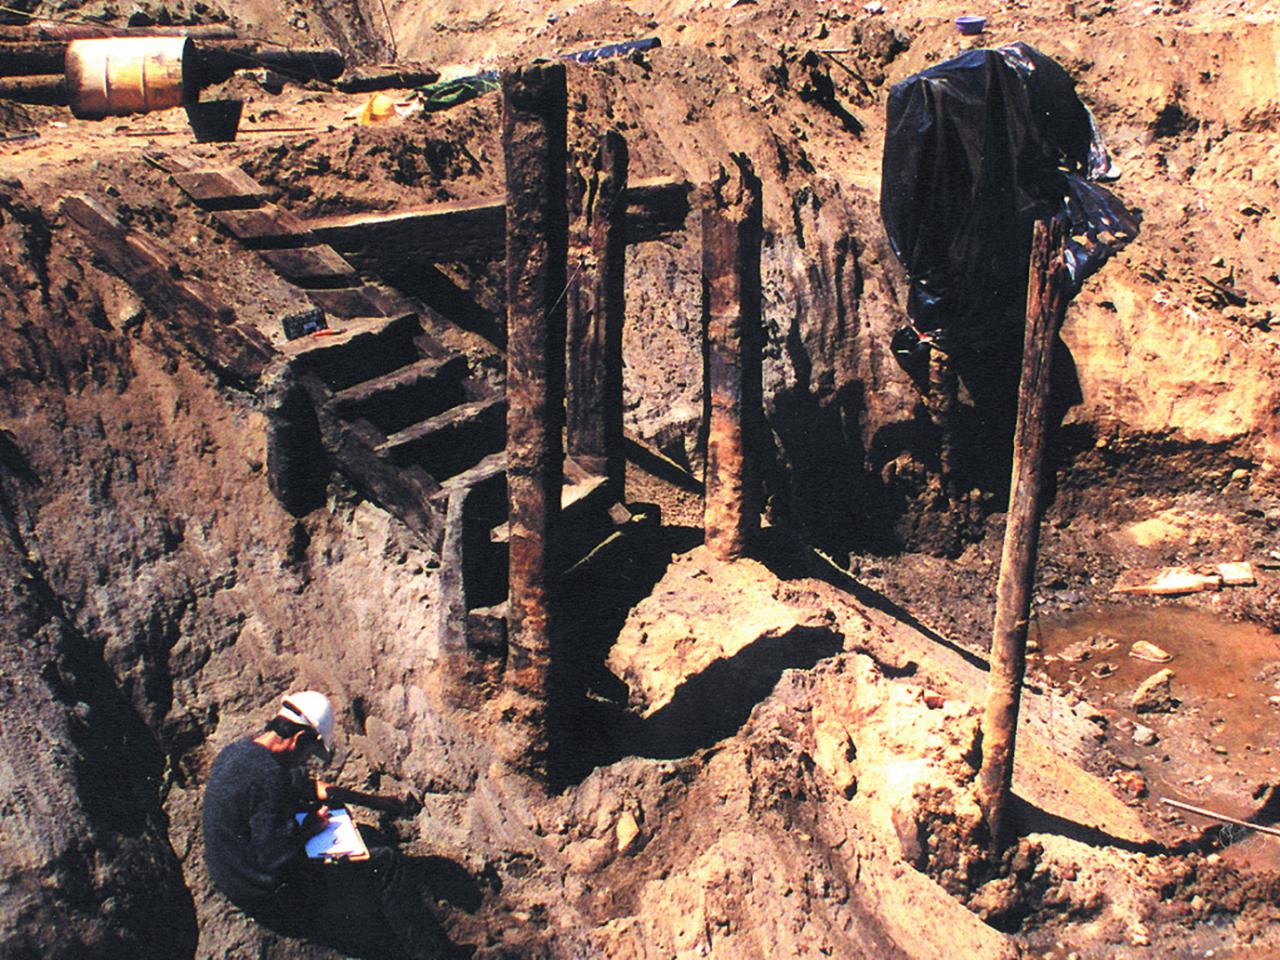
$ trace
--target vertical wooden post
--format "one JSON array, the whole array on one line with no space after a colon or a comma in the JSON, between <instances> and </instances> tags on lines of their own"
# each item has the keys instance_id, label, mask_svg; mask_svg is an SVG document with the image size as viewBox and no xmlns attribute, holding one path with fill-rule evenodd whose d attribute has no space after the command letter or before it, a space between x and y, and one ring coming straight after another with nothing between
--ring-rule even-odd
<instances>
[{"instance_id":1,"label":"vertical wooden post","mask_svg":"<svg viewBox=\"0 0 1280 960\"><path fill-rule=\"evenodd\" d=\"M1034 229L1028 288L1026 325L1014 442L1011 491L997 591L997 605L991 652L988 693L983 723L983 760L977 783L990 835L993 857L1005 846L1021 688L1025 672L1026 638L1039 535L1039 507L1053 343L1071 296L1063 251L1067 233L1064 219L1056 217L1052 222L1038 221Z\"/></svg>"},{"instance_id":2,"label":"vertical wooden post","mask_svg":"<svg viewBox=\"0 0 1280 960\"><path fill-rule=\"evenodd\" d=\"M622 341L625 312L626 199L628 156L626 141L616 130L607 132L595 157L590 177L582 185L579 215L585 223L582 247L572 259L578 275L569 300L566 452L592 473L607 475L615 500L622 500L624 483Z\"/></svg>"},{"instance_id":3,"label":"vertical wooden post","mask_svg":"<svg viewBox=\"0 0 1280 960\"><path fill-rule=\"evenodd\" d=\"M547 599L556 563L556 537L563 478L565 315L563 292L566 284L567 233L566 180L566 84L563 64L551 63L510 70L503 74L503 143L506 172L506 241L508 364L506 379L509 537L508 657L505 671L503 752L510 763L537 773L545 773L548 749L547 714L554 634Z\"/></svg>"},{"instance_id":4,"label":"vertical wooden post","mask_svg":"<svg viewBox=\"0 0 1280 960\"><path fill-rule=\"evenodd\" d=\"M707 192L702 231L705 330L707 357L705 376L710 402L705 488L704 532L706 545L718 558L731 559L742 556L759 525L760 500L752 463L753 446L763 418L761 373L762 309L760 266L762 234L761 184L747 158L733 154L733 169L722 170Z\"/></svg>"},{"instance_id":5,"label":"vertical wooden post","mask_svg":"<svg viewBox=\"0 0 1280 960\"><path fill-rule=\"evenodd\" d=\"M953 499L954 455L954 412L958 387L958 379L950 357L936 346L930 349L928 394L926 404L932 423L938 432L939 444L939 470L943 493L949 500Z\"/></svg>"}]
</instances>

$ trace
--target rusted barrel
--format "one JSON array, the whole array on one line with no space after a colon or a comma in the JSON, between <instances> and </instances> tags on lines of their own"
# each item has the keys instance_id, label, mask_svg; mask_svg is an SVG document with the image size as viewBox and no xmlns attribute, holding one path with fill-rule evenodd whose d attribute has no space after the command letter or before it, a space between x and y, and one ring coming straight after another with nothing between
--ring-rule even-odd
<instances>
[{"instance_id":1,"label":"rusted barrel","mask_svg":"<svg viewBox=\"0 0 1280 960\"><path fill-rule=\"evenodd\" d=\"M192 59L192 43L189 37L139 37L75 40L68 45L65 60L65 71L69 101L73 113L79 118L98 119L108 116L147 112L179 106L196 92L188 70Z\"/></svg>"}]
</instances>

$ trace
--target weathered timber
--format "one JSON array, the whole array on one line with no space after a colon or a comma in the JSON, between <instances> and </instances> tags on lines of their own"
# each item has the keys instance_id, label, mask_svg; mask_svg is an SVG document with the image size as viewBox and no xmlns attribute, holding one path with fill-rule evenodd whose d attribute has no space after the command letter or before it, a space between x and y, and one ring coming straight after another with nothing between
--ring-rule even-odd
<instances>
[{"instance_id":1,"label":"weathered timber","mask_svg":"<svg viewBox=\"0 0 1280 960\"><path fill-rule=\"evenodd\" d=\"M357 287L307 290L307 295L316 305L336 317L396 316L410 310L412 304L393 290L374 284L364 284Z\"/></svg>"},{"instance_id":2,"label":"weathered timber","mask_svg":"<svg viewBox=\"0 0 1280 960\"><path fill-rule=\"evenodd\" d=\"M655 178L634 182L626 191L627 218L626 231L628 243L648 242L661 239L665 236L684 229L690 209L691 184L687 181L668 178Z\"/></svg>"},{"instance_id":3,"label":"weathered timber","mask_svg":"<svg viewBox=\"0 0 1280 960\"><path fill-rule=\"evenodd\" d=\"M378 455L396 464L419 463L434 476L441 479L451 476L463 469L486 453L501 448L507 409L505 398L496 395L484 399L466 402L410 426L389 436L377 448Z\"/></svg>"},{"instance_id":4,"label":"weathered timber","mask_svg":"<svg viewBox=\"0 0 1280 960\"><path fill-rule=\"evenodd\" d=\"M10 24L0 25L0 42L55 40L95 39L121 37L176 36L188 36L194 39L235 39L237 35L233 26L220 24L161 25L126 27L84 23L72 23L37 20L26 24L16 25ZM0 48L0 57L4 49Z\"/></svg>"},{"instance_id":5,"label":"weathered timber","mask_svg":"<svg viewBox=\"0 0 1280 960\"><path fill-rule=\"evenodd\" d=\"M439 489L439 484L419 464L401 465L389 463L375 452L385 438L378 430L362 418L349 419L328 415L321 407L319 419L324 446L339 469L366 499L379 504L399 518L435 548L444 525L442 514L431 507L431 498Z\"/></svg>"},{"instance_id":6,"label":"weathered timber","mask_svg":"<svg viewBox=\"0 0 1280 960\"><path fill-rule=\"evenodd\" d=\"M373 316L357 317L346 321L347 327L330 336L299 340L285 346L284 352L292 357L301 368L316 375L328 389L338 391L392 372L417 359L415 339L422 331L418 316L412 312L403 312L392 317Z\"/></svg>"},{"instance_id":7,"label":"weathered timber","mask_svg":"<svg viewBox=\"0 0 1280 960\"><path fill-rule=\"evenodd\" d=\"M997 591L997 603L990 660L989 683L982 730L983 757L977 788L989 830L993 857L1005 847L1021 689L1025 671L1027 627L1038 546L1040 494L1050 388L1050 371L1055 338L1071 296L1064 247L1068 232L1063 217L1050 222L1038 221L1034 230L1028 288L1026 323L1013 453L1012 482Z\"/></svg>"},{"instance_id":8,"label":"weathered timber","mask_svg":"<svg viewBox=\"0 0 1280 960\"><path fill-rule=\"evenodd\" d=\"M271 204L251 209L229 209L214 211L213 216L224 229L250 249L275 249L307 246L317 242L304 222L288 211Z\"/></svg>"},{"instance_id":9,"label":"weathered timber","mask_svg":"<svg viewBox=\"0 0 1280 960\"><path fill-rule=\"evenodd\" d=\"M234 313L208 286L193 278L176 279L169 273L170 259L145 238L126 231L113 214L94 199L81 194L72 194L63 199L60 210L77 226L88 245L104 264L140 294L149 309L161 317L172 336L225 380L241 387L256 384L275 352L266 337L255 328L235 320Z\"/></svg>"},{"instance_id":10,"label":"weathered timber","mask_svg":"<svg viewBox=\"0 0 1280 960\"><path fill-rule=\"evenodd\" d=\"M418 209L387 214L359 214L312 219L307 223L314 234L344 253L369 264L444 263L471 260L496 260L505 256L505 208L503 200L488 200L438 204ZM656 240L683 229L688 215L690 185L685 181L661 178L628 186L625 193L626 235L629 243Z\"/></svg>"},{"instance_id":11,"label":"weathered timber","mask_svg":"<svg viewBox=\"0 0 1280 960\"><path fill-rule=\"evenodd\" d=\"M926 406L938 438L939 479L947 499L954 502L954 477L955 462L954 446L955 420L954 413L957 401L958 379L951 358L943 351L934 347L929 352L929 376Z\"/></svg>"},{"instance_id":12,"label":"weathered timber","mask_svg":"<svg viewBox=\"0 0 1280 960\"><path fill-rule=\"evenodd\" d=\"M328 245L317 245L308 247L260 250L260 255L277 273L297 285L306 289L318 289L350 286L359 282L356 272L344 258Z\"/></svg>"},{"instance_id":13,"label":"weathered timber","mask_svg":"<svg viewBox=\"0 0 1280 960\"><path fill-rule=\"evenodd\" d=\"M504 507L505 495L501 488L505 478L506 452L497 452L487 457L474 467L446 481L435 498L448 502L442 540L438 616L438 633L443 655L448 665L448 681L452 700L474 706L479 700L483 667L476 662L473 651L496 656L505 652L505 623L501 635L502 648L495 648L489 635L495 632L472 620L473 608L478 606L468 588L478 563L484 563L490 558L491 549L484 539L495 499L499 510Z\"/></svg>"},{"instance_id":14,"label":"weathered timber","mask_svg":"<svg viewBox=\"0 0 1280 960\"><path fill-rule=\"evenodd\" d=\"M505 71L502 77L504 150L507 212L505 217L508 350L507 357L509 553L508 652L505 674L504 712L509 718L500 747L509 763L545 776L549 757L548 705L552 682L553 632L549 595L557 562L557 523L560 513L563 461L565 322L564 291L567 264L566 95L565 68L560 62Z\"/></svg>"},{"instance_id":15,"label":"weathered timber","mask_svg":"<svg viewBox=\"0 0 1280 960\"><path fill-rule=\"evenodd\" d=\"M267 476L269 489L288 512L300 517L323 505L325 501L330 469L312 396L298 379L293 365L284 365L265 390L264 405L267 421Z\"/></svg>"},{"instance_id":16,"label":"weathered timber","mask_svg":"<svg viewBox=\"0 0 1280 960\"><path fill-rule=\"evenodd\" d=\"M66 41L44 40L21 40L4 44L0 51L0 76L10 77L23 76L63 74L65 67Z\"/></svg>"},{"instance_id":17,"label":"weathered timber","mask_svg":"<svg viewBox=\"0 0 1280 960\"><path fill-rule=\"evenodd\" d=\"M346 63L342 52L333 48L303 49L282 48L238 41L223 41L212 40L198 42L193 53L191 76L198 87L226 81L237 70L268 68L286 78L301 82L313 80L332 81L343 73Z\"/></svg>"},{"instance_id":18,"label":"weathered timber","mask_svg":"<svg viewBox=\"0 0 1280 960\"><path fill-rule=\"evenodd\" d=\"M0 77L0 98L30 104L62 106L68 104L68 94L64 75L59 74ZM0 59L4 49L0 46Z\"/></svg>"},{"instance_id":19,"label":"weathered timber","mask_svg":"<svg viewBox=\"0 0 1280 960\"><path fill-rule=\"evenodd\" d=\"M331 402L335 410L342 413L358 410L381 399L398 400L402 394L413 393L425 384L456 381L466 374L467 366L465 358L458 354L437 358L424 358L380 376L356 384L336 393Z\"/></svg>"},{"instance_id":20,"label":"weathered timber","mask_svg":"<svg viewBox=\"0 0 1280 960\"><path fill-rule=\"evenodd\" d=\"M410 89L436 82L439 78L438 71L420 64L397 63L378 65L360 65L350 68L335 82L335 86L344 93L358 93L389 89Z\"/></svg>"},{"instance_id":21,"label":"weathered timber","mask_svg":"<svg viewBox=\"0 0 1280 960\"><path fill-rule=\"evenodd\" d=\"M614 130L606 134L587 177L580 179L574 236L578 238L571 255L574 275L568 298L566 377L566 453L591 471L606 477L617 501L622 499L625 467L623 432L622 332L625 315L626 212L623 197L627 182L628 154L625 140Z\"/></svg>"},{"instance_id":22,"label":"weathered timber","mask_svg":"<svg viewBox=\"0 0 1280 960\"><path fill-rule=\"evenodd\" d=\"M236 166L211 170L174 171L171 175L175 184L201 208L207 210L251 209L261 206L268 198L268 191Z\"/></svg>"},{"instance_id":23,"label":"weathered timber","mask_svg":"<svg viewBox=\"0 0 1280 960\"><path fill-rule=\"evenodd\" d=\"M473 259L490 260L503 256L504 207L500 201L485 200L480 202L445 203L418 210L388 214L362 214L314 219L307 224L314 234L343 252L371 260L388 259L394 261L409 259L419 262L454 262Z\"/></svg>"},{"instance_id":24,"label":"weathered timber","mask_svg":"<svg viewBox=\"0 0 1280 960\"><path fill-rule=\"evenodd\" d=\"M450 496L459 490L481 484L500 476L504 476L507 469L507 457L505 449L488 455L472 467L440 482L440 491L436 494L436 498Z\"/></svg>"},{"instance_id":25,"label":"weathered timber","mask_svg":"<svg viewBox=\"0 0 1280 960\"><path fill-rule=\"evenodd\" d=\"M753 461L762 423L761 340L762 336L760 263L762 234L761 185L746 157L734 154L732 170L723 169L707 190L703 221L703 272L705 328L707 359L706 382L711 402L706 465L704 530L707 547L721 559L742 557L759 526L760 500Z\"/></svg>"}]
</instances>

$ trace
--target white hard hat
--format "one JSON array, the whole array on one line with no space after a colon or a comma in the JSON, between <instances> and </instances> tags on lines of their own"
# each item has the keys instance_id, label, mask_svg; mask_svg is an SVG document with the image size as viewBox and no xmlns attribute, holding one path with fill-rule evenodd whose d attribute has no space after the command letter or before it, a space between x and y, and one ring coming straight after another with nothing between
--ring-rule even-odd
<instances>
[{"instance_id":1,"label":"white hard hat","mask_svg":"<svg viewBox=\"0 0 1280 960\"><path fill-rule=\"evenodd\" d=\"M330 700L322 693L308 690L288 694L283 699L278 715L296 723L311 727L320 735L326 750L332 750L333 744L334 714Z\"/></svg>"}]
</instances>

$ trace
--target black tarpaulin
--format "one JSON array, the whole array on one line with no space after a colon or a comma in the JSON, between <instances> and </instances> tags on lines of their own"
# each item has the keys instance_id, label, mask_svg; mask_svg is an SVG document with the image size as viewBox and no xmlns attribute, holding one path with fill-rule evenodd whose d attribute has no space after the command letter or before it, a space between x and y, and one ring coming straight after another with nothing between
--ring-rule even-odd
<instances>
[{"instance_id":1,"label":"black tarpaulin","mask_svg":"<svg viewBox=\"0 0 1280 960\"><path fill-rule=\"evenodd\" d=\"M1033 221L1064 212L1072 227L1067 261L1077 288L1111 253L1137 234L1138 221L1114 195L1094 181L1109 175L1110 160L1090 113L1076 95L1073 81L1062 67L1030 46L1019 43L1000 49L973 50L894 85L890 93L882 175L881 211L891 244L911 279L908 311L915 329L942 343L971 341L1020 332L1026 292Z\"/></svg>"}]
</instances>

